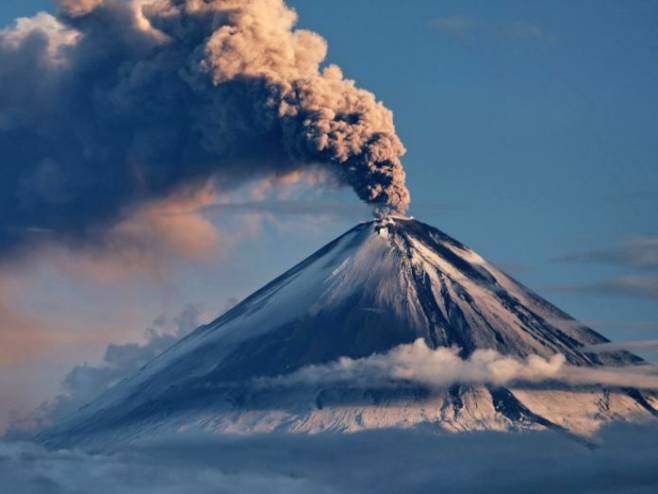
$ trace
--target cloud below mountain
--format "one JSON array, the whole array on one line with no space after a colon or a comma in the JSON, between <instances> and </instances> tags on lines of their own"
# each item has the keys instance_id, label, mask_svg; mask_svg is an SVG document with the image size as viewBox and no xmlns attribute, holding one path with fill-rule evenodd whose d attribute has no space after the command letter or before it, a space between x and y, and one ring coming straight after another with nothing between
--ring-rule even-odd
<instances>
[{"instance_id":1,"label":"cloud below mountain","mask_svg":"<svg viewBox=\"0 0 658 494\"><path fill-rule=\"evenodd\" d=\"M380 430L352 434L286 435L280 434L236 436L184 436L106 454L89 455L79 451L48 451L34 444L0 443L0 477L9 492L21 494L140 492L146 494L270 492L275 493L422 493L438 491L472 493L486 491L492 493L525 492L547 493L564 492L635 494L654 493L658 487L658 448L658 430L655 425L635 426L615 425L604 429L596 438L599 447L592 449L564 435L548 432L517 434L488 432L482 433L438 434L425 431Z\"/></svg>"}]
</instances>

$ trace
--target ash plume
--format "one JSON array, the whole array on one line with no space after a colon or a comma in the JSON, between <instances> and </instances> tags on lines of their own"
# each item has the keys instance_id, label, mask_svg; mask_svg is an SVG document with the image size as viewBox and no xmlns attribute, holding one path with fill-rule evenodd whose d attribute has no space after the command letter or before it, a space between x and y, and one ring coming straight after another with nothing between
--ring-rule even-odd
<instances>
[{"instance_id":1,"label":"ash plume","mask_svg":"<svg viewBox=\"0 0 658 494\"><path fill-rule=\"evenodd\" d=\"M59 0L56 17L43 13L0 31L0 211L0 253L7 255L46 238L73 244L93 240L140 206L213 179L220 189L230 189L245 181L322 168L341 183L352 187L361 199L377 208L404 211L410 201L400 157L406 152L395 131L392 114L372 93L359 88L334 65L325 65L327 42L316 33L296 28L297 16L282 0Z\"/></svg>"}]
</instances>

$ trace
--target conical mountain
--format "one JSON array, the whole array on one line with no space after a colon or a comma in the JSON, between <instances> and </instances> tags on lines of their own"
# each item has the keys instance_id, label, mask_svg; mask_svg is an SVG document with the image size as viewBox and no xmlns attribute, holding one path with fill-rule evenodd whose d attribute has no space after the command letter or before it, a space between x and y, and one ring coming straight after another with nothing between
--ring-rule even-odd
<instances>
[{"instance_id":1,"label":"conical mountain","mask_svg":"<svg viewBox=\"0 0 658 494\"><path fill-rule=\"evenodd\" d=\"M182 429L197 429L239 432L273 430L310 431L342 430L433 424L447 430L559 428L585 433L610 419L653 416L658 400L633 390L529 390L491 389L485 386L453 386L442 391L429 391L421 387L379 390L317 385L309 389L274 392L248 386L254 379L286 375L308 366L327 364L343 357L362 358L422 339L429 348L457 347L463 359L482 348L520 359L535 355L547 358L561 353L572 366L631 365L642 361L628 352L588 354L588 346L608 341L602 336L582 325L492 265L470 249L440 231L411 218L391 217L359 224L259 290L213 322L202 326L57 428L44 435L52 444L133 440Z\"/></svg>"}]
</instances>

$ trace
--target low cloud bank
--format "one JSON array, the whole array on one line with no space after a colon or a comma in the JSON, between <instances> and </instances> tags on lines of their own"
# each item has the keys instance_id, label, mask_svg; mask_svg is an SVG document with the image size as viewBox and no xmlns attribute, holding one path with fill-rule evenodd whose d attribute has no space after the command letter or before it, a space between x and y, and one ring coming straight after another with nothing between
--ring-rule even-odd
<instances>
[{"instance_id":1,"label":"low cloud bank","mask_svg":"<svg viewBox=\"0 0 658 494\"><path fill-rule=\"evenodd\" d=\"M398 386L410 383L437 389L445 388L456 384L504 386L508 385L547 384L578 386L630 387L639 389L658 390L658 367L651 365L612 367L579 367L568 364L564 356L559 353L547 359L533 354L524 360L501 354L493 350L477 350L467 359L461 358L457 347L430 349L421 338L411 344L401 345L384 354L376 354L360 359L343 358L325 365L309 365L289 374L272 377L255 378L251 384L256 388L315 386L346 384L352 387L375 387ZM80 365L71 370L64 380L64 392L51 401L43 403L31 416L14 421L5 436L11 438L30 437L35 432L56 423L91 401L123 379L134 374L149 361L165 350L180 338L198 326L199 310L193 306L188 306L173 320L156 320L153 327L147 331L145 344L108 345L103 363L98 366ZM615 351L623 348L611 343L605 345L588 347L585 351ZM171 331L172 323L177 329Z\"/></svg>"},{"instance_id":2,"label":"low cloud bank","mask_svg":"<svg viewBox=\"0 0 658 494\"><path fill-rule=\"evenodd\" d=\"M599 447L591 450L563 435L550 432L516 434L494 433L433 434L426 431L374 431L345 435L259 435L236 437L187 437L134 448L111 455L91 455L74 451L48 451L34 444L0 443L0 478L7 492L21 494L138 492L143 494L206 493L353 493L366 494L452 492L473 493L477 492L502 493L514 492L651 493L658 491L658 426L615 425L602 431L598 437Z\"/></svg>"},{"instance_id":3,"label":"low cloud bank","mask_svg":"<svg viewBox=\"0 0 658 494\"><path fill-rule=\"evenodd\" d=\"M461 359L458 347L430 349L421 338L412 344L399 346L385 354L377 354L361 359L342 358L330 364L307 366L289 375L257 380L260 385L309 385L347 382L358 385L379 385L404 381L409 381L432 387L444 387L456 384L482 384L505 385L517 382L535 383L556 381L571 385L598 385L658 389L658 368L651 365L616 367L580 367L569 365L563 355L557 354L548 359L533 355L524 360L503 355L493 350L477 350L468 359Z\"/></svg>"}]
</instances>

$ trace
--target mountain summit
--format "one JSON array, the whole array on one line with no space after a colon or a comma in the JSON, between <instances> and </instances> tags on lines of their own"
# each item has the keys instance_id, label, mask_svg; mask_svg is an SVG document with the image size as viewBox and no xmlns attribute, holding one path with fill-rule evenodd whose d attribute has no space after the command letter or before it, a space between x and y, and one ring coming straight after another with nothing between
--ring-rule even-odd
<instances>
[{"instance_id":1,"label":"mountain summit","mask_svg":"<svg viewBox=\"0 0 658 494\"><path fill-rule=\"evenodd\" d=\"M280 389L254 384L349 358L353 362L422 340L428 349L454 348L464 360L479 350L489 350L521 361L536 355L548 359L560 353L572 367L629 366L643 361L628 352L588 353L588 347L608 340L582 325L492 265L470 249L435 228L407 217L387 217L359 224L259 290L214 321L195 330L133 375L81 410L74 417L43 435L45 442L58 445L136 440L183 429L235 432L283 430L304 432L361 430L366 428L425 426L451 430L556 428L586 434L610 419L648 418L657 414L658 398L632 389L571 389L564 386L502 387L487 385L452 385L442 389L428 389L422 385L387 387L328 382Z\"/></svg>"}]
</instances>

